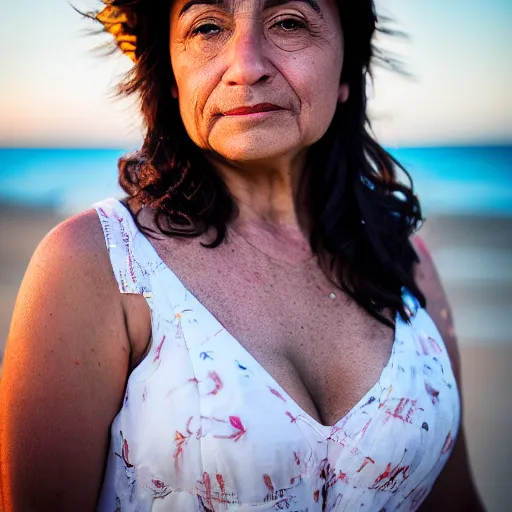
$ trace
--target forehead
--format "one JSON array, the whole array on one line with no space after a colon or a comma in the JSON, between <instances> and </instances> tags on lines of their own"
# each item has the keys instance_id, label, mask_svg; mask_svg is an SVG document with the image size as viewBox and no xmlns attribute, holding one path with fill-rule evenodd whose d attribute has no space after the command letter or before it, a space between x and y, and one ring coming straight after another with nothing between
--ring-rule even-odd
<instances>
[{"instance_id":1,"label":"forehead","mask_svg":"<svg viewBox=\"0 0 512 512\"><path fill-rule=\"evenodd\" d=\"M178 11L178 16L182 15L193 7L200 5L204 6L213 5L229 11L244 8L258 8L260 7L264 10L293 3L306 5L318 14L322 15L321 3L326 0L176 0L175 5Z\"/></svg>"}]
</instances>

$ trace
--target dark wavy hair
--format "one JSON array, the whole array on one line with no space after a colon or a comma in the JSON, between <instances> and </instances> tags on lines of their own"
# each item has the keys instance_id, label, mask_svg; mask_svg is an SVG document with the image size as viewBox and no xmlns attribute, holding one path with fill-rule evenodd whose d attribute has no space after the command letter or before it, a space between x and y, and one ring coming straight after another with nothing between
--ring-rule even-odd
<instances>
[{"instance_id":1,"label":"dark wavy hair","mask_svg":"<svg viewBox=\"0 0 512 512\"><path fill-rule=\"evenodd\" d=\"M324 136L307 151L307 198L312 225L309 244L317 255L328 254L328 264L321 265L330 279L334 273L343 290L377 319L390 327L394 324L382 313L387 307L407 321L408 317L401 291L404 285L425 308L426 300L413 279L413 266L419 259L409 239L422 221L420 204L413 191L412 179L400 163L375 141L367 113L367 84L374 62L396 70L398 63L394 58L388 57L373 44L375 32L397 34L388 28L389 18L378 17L372 0L337 0L344 35L345 55L340 81L349 83L350 94L347 102L338 106L331 124ZM170 94L173 77L168 49L170 0L111 0L110 4L128 10L130 23L126 28L137 37L135 65L119 86L120 95L138 95L145 128L144 141L140 150L119 159L119 184L129 196L128 202L135 219L144 205L155 209L156 226L167 236L196 237L213 227L216 235L212 243L205 247L215 248L225 239L228 224L237 214L237 206L224 181L189 137L182 122L177 102ZM400 183L397 174L400 168L410 183ZM85 14L95 19L97 12Z\"/></svg>"}]
</instances>

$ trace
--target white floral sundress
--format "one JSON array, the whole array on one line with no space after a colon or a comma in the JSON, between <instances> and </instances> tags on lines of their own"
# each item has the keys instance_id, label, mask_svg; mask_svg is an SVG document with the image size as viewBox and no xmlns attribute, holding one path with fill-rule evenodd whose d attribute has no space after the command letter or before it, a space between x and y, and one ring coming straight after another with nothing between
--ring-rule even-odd
<instances>
[{"instance_id":1,"label":"white floral sundress","mask_svg":"<svg viewBox=\"0 0 512 512\"><path fill-rule=\"evenodd\" d=\"M404 297L411 313L409 323L396 316L396 334L390 358L378 381L345 416L332 426L323 426L305 412L197 299L191 294L158 255L148 240L138 229L126 207L113 197L94 204L103 228L107 248L121 293L143 294L152 312L152 342L149 352L129 376L122 405L112 424L109 456L98 509L102 512L286 511L291 512L387 511L416 511L427 496L452 451L460 423L460 398L446 348L432 320L404 288Z\"/></svg>"}]
</instances>

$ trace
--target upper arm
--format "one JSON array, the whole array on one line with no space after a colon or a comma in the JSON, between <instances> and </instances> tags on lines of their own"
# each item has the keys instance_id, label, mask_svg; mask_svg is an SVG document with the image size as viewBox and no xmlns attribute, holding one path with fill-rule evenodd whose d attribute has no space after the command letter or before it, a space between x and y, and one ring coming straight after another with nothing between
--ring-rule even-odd
<instances>
[{"instance_id":1,"label":"upper arm","mask_svg":"<svg viewBox=\"0 0 512 512\"><path fill-rule=\"evenodd\" d=\"M99 220L95 212L91 211L60 224L46 236L35 252L24 277L16 302L7 344L0 390L0 450L2 511L13 512L48 510L59 511L91 511L95 508L106 462L110 425L121 404L128 370L130 348L125 326L122 305L107 253Z\"/></svg>"},{"instance_id":2,"label":"upper arm","mask_svg":"<svg viewBox=\"0 0 512 512\"><path fill-rule=\"evenodd\" d=\"M460 511L480 511L484 510L472 477L465 438L463 420L461 425L453 451L445 467L438 478L431 492L421 507L422 512L443 510ZM439 330L444 342L450 358L454 374L462 400L461 363L458 344L454 330L451 309L433 260L424 242L420 237L416 236L412 241L420 261L415 267L415 281L427 299L427 311Z\"/></svg>"},{"instance_id":3,"label":"upper arm","mask_svg":"<svg viewBox=\"0 0 512 512\"><path fill-rule=\"evenodd\" d=\"M461 380L460 353L454 329L453 322L452 311L431 255L428 250L424 241L419 236L415 236L413 240L413 244L420 261L415 267L415 271L414 275L416 283L425 296L427 301L427 311L439 330L444 342L449 356L456 381L460 390Z\"/></svg>"}]
</instances>

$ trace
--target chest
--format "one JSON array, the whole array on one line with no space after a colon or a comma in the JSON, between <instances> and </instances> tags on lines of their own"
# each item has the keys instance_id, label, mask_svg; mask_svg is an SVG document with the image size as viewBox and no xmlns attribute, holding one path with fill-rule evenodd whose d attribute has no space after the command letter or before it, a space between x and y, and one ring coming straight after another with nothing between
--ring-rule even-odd
<instances>
[{"instance_id":1,"label":"chest","mask_svg":"<svg viewBox=\"0 0 512 512\"><path fill-rule=\"evenodd\" d=\"M394 331L376 320L328 280L315 260L297 266L281 265L234 243L226 243L215 249L204 249L198 243L177 243L173 245L154 245L162 259L211 315L231 334L230 342L239 344L255 358L265 372L276 381L301 408L320 423L331 425L345 415L376 382L389 359L394 338Z\"/></svg>"},{"instance_id":2,"label":"chest","mask_svg":"<svg viewBox=\"0 0 512 512\"><path fill-rule=\"evenodd\" d=\"M453 374L441 339L424 309L416 312L412 324L397 321L393 355L387 365L395 333L378 323L338 290L336 300L328 299L333 287L314 264L292 269L269 264L228 244L210 252L195 244L154 245L163 262L143 245L134 246L133 256L144 270L144 286L151 291L153 341L146 356L129 377L121 409L113 422L111 448L100 510L142 507L153 501L173 510L227 510L252 507L264 510L349 510L355 503L371 510L416 509L448 458L459 423L460 409Z\"/></svg>"}]
</instances>

